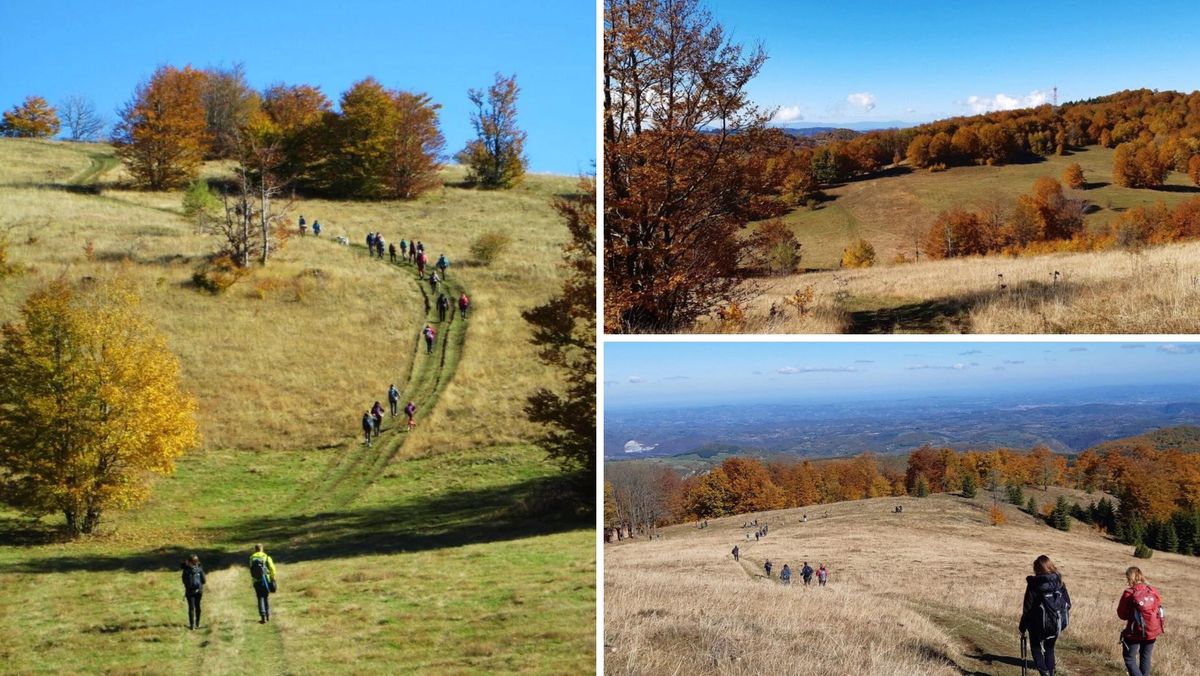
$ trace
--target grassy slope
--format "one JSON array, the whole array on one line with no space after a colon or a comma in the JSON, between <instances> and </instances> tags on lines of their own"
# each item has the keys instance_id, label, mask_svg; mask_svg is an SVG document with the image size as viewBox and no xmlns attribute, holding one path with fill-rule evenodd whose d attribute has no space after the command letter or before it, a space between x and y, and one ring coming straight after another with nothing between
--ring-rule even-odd
<instances>
[{"instance_id":1,"label":"grassy slope","mask_svg":"<svg viewBox=\"0 0 1200 676\"><path fill-rule=\"evenodd\" d=\"M686 525L665 529L662 539L611 544L605 551L605 594L606 670L611 673L659 673L952 674L1013 674L1019 666L1017 623L1026 572L1037 554L1048 553L1063 571L1075 604L1071 627L1058 647L1060 675L1121 674L1115 606L1124 585L1123 570L1136 562L1162 591L1170 616L1169 633L1155 651L1155 673L1200 674L1200 594L1193 583L1199 567L1195 558L1158 553L1149 561L1135 561L1130 550L1077 523L1069 534L1053 530L1010 505L1003 506L1009 522L997 528L986 524L991 498L984 493L975 501L944 494L926 498L883 498L711 520L705 531ZM776 580L784 562L799 568L805 560L831 568L829 588L781 587ZM762 542L746 541L742 524L755 517L772 528ZM768 558L775 564L776 578L767 581L761 565ZM742 550L741 566L728 554L736 543ZM1043 503L1057 493L1030 492ZM893 504L904 504L903 514L892 514Z\"/></svg>"},{"instance_id":2,"label":"grassy slope","mask_svg":"<svg viewBox=\"0 0 1200 676\"><path fill-rule=\"evenodd\" d=\"M1200 286L1196 282L1199 245L1192 243L1156 247L1140 253L1112 252L1012 257L991 256L890 266L897 252L912 256L912 232L922 237L938 211L955 206L971 207L996 198L1009 203L1042 175L1060 177L1067 163L1078 162L1083 166L1088 189L1078 192L1097 208L1087 217L1090 228L1100 227L1126 208L1161 200L1171 205L1198 194L1185 176L1172 173L1164 190L1132 190L1111 185L1111 150L1093 147L1066 157L1052 157L1036 163L998 167L960 167L937 173L922 171L852 182L829 191L837 198L814 211L799 209L787 215L805 249L804 265L809 268L836 268L843 249L858 236L874 243L880 264L868 270L835 270L753 281L747 323L740 327L719 327L711 318L703 320L692 330L792 333L1200 333ZM798 317L783 300L810 285L816 297L808 315ZM784 311L771 318L772 305Z\"/></svg>"},{"instance_id":3,"label":"grassy slope","mask_svg":"<svg viewBox=\"0 0 1200 676\"><path fill-rule=\"evenodd\" d=\"M1161 200L1173 205L1200 192L1183 173L1171 173L1165 190L1144 190L1119 187L1112 183L1111 173L1113 150L1096 145L1066 156L1050 156L1039 162L992 167L985 166L955 167L943 172L920 171L850 182L827 191L834 199L813 210L803 208L793 211L784 220L792 226L804 248L804 266L812 268L837 268L845 247L861 236L874 243L880 263L890 262L900 253L913 257L911 240L904 237L904 225L919 224L922 236L939 212L954 207L972 208L984 200L999 199L1012 203L1018 195L1029 192L1034 181L1041 176L1051 176L1059 180L1068 164L1079 163L1085 172L1086 188L1076 193L1099 208L1087 217L1088 227L1101 228L1124 209Z\"/></svg>"},{"instance_id":4,"label":"grassy slope","mask_svg":"<svg viewBox=\"0 0 1200 676\"><path fill-rule=\"evenodd\" d=\"M185 385L199 396L208 447L182 460L176 474L159 481L150 504L126 514L114 513L104 536L73 543L46 543L53 520L32 525L0 512L0 582L8 592L0 606L0 657L15 671L168 672L190 667L219 672L395 671L398 665L453 672L506 670L554 672L585 670L593 662L594 536L587 524L552 515L556 471L526 442L531 430L518 419L521 395L547 375L529 353L519 312L553 290L561 231L545 201L572 186L570 178L534 177L522 191L485 194L451 188L413 203L302 202L297 211L322 220L330 236L380 229L390 241L416 237L451 257L450 290L466 287L475 306L471 319L439 326L439 354L427 357L417 344L427 290L410 268L369 261L361 249L308 238L292 241L268 269L220 298L198 295L184 284L193 261L211 244L190 232L176 213L180 195L130 193L115 188L110 151L104 147L9 141L0 144L0 201L15 259L35 269L0 286L1 312L7 320L30 285L51 274L94 275L120 265L142 286L146 304L184 363ZM357 415L393 381L420 406L416 433L390 430L368 451L355 442ZM282 593L274 599L277 621L260 628L242 562L255 541L265 542L280 567ZM204 630L188 634L175 565L185 552L199 552L210 573ZM468 242L484 228L511 231L522 250L488 269L462 265ZM105 189L99 196L53 186L97 179ZM253 284L266 277L283 287L258 298ZM81 241L95 241L96 261L83 260ZM307 270L320 267L323 281L307 285Z\"/></svg>"}]
</instances>

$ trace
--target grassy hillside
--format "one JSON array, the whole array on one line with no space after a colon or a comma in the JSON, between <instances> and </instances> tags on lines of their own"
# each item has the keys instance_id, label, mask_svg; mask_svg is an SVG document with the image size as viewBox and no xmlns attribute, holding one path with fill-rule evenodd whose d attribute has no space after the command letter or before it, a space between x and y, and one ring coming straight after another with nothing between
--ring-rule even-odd
<instances>
[{"instance_id":1,"label":"grassy hillside","mask_svg":"<svg viewBox=\"0 0 1200 676\"><path fill-rule=\"evenodd\" d=\"M796 209L783 219L791 226L804 248L803 265L808 268L837 269L844 249L861 236L874 244L879 263L891 262L899 253L913 258L913 243L907 229L915 223L923 236L939 212L955 207L972 208L992 199L1012 204L1018 195L1029 192L1036 178L1048 175L1060 180L1067 165L1078 163L1084 170L1085 188L1074 193L1096 207L1085 219L1090 228L1102 228L1122 210L1160 200L1172 205L1200 193L1186 175L1172 171L1163 190L1128 189L1113 184L1111 168L1114 150L1097 145L1063 156L1049 156L1037 162L999 166L954 167L942 172L901 168L896 174L848 182L826 191L832 199L813 209Z\"/></svg>"},{"instance_id":2,"label":"grassy hillside","mask_svg":"<svg viewBox=\"0 0 1200 676\"><path fill-rule=\"evenodd\" d=\"M1200 245L1193 243L1167 245L1134 252L1069 253L1018 257L995 256L890 264L898 253L913 257L914 235L921 240L938 212L954 206L973 208L993 199L1010 204L1040 176L1060 177L1068 163L1081 163L1087 184L1078 194L1093 205L1086 224L1099 229L1128 207L1162 201L1171 206L1200 193L1183 174L1172 173L1165 189L1141 190L1116 187L1111 180L1112 150L1095 146L1064 157L1049 157L1040 162L993 167L956 167L943 172L907 171L848 183L827 191L834 198L813 210L797 209L785 217L804 247L803 267L817 272L748 281L751 298L743 325L728 326L706 317L693 330L703 332L818 333L1200 333ZM836 270L843 250L860 236L873 243L877 253L877 267L863 270ZM805 315L798 315L784 300L811 286L815 295Z\"/></svg>"},{"instance_id":3,"label":"grassy hillside","mask_svg":"<svg viewBox=\"0 0 1200 676\"><path fill-rule=\"evenodd\" d=\"M1155 650L1155 673L1200 674L1200 593L1193 584L1197 570L1194 558L1158 553L1149 562L1133 559L1130 548L1110 541L1076 521L1070 532L1057 532L1013 507L1003 506L1009 523L996 527L987 524L991 498L985 493L973 501L949 495L920 498L883 498L710 520L708 529L697 530L693 524L663 529L661 540L623 542L605 547L605 671L612 673L1015 674L1021 662L1017 630L1025 576L1037 554L1049 554L1063 572L1074 602L1071 626L1058 645L1059 673L1065 676L1123 674L1116 636L1123 623L1114 615L1117 600L1124 588L1124 568L1139 563L1153 584L1160 587L1168 613L1168 633ZM829 586L805 588L796 580L790 588L778 584L778 571L785 562L796 568L824 563L831 571ZM770 524L769 537L758 542L744 538L748 519ZM1091 499L1081 494L1056 490L1031 492L1040 502L1054 499L1060 491L1080 500ZM775 577L768 580L761 565L769 558L775 565ZM729 550L741 546L742 563L734 563ZM905 506L902 514L893 513L896 503Z\"/></svg>"},{"instance_id":4,"label":"grassy hillside","mask_svg":"<svg viewBox=\"0 0 1200 676\"><path fill-rule=\"evenodd\" d=\"M55 516L34 522L0 510L0 659L14 671L156 673L193 669L226 673L369 672L426 669L446 673L486 671L579 672L594 664L595 580L594 529L561 504L558 472L530 442L537 434L520 412L526 393L550 379L530 348L520 310L540 302L559 286L559 255L566 233L548 200L575 187L571 177L532 176L513 192L481 192L448 187L413 202L298 201L291 213L324 224L323 238L292 238L272 263L218 297L199 293L189 285L192 268L213 246L182 219L179 193L141 193L122 189L122 170L106 146L0 140L0 230L25 274L0 281L0 321L11 320L30 287L61 274L72 280L119 271L133 281L183 367L184 387L199 399L204 448L182 459L175 475L158 480L149 505L108 516L101 535L72 543L58 540ZM452 260L448 283L472 296L472 316L441 324L436 354L418 348L418 330L436 316L412 267L369 260L359 243L370 228L390 240L421 239L434 256L443 252ZM368 450L360 445L358 417L394 383L419 406L417 430L409 434L387 420L383 437ZM254 542L263 542L281 570L273 623L259 626L244 562ZM210 572L203 629L189 633L178 575L180 558L197 552ZM512 234L515 247L490 267L469 264L469 243L488 229ZM331 240L344 233L356 246L340 247ZM228 168L212 163L205 173L221 176Z\"/></svg>"}]
</instances>

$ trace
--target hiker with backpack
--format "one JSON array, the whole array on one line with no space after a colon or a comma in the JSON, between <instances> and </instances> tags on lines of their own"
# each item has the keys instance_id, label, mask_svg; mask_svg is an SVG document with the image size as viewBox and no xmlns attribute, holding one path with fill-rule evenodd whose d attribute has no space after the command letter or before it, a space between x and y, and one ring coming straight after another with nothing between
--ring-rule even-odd
<instances>
[{"instance_id":1,"label":"hiker with backpack","mask_svg":"<svg viewBox=\"0 0 1200 676\"><path fill-rule=\"evenodd\" d=\"M771 573L773 565L769 559L765 561L764 566L765 571L768 578L771 576Z\"/></svg>"},{"instance_id":2,"label":"hiker with backpack","mask_svg":"<svg viewBox=\"0 0 1200 676\"><path fill-rule=\"evenodd\" d=\"M416 263L419 277L424 278L424 273L427 259L423 251L422 251L417 254L416 259Z\"/></svg>"},{"instance_id":3,"label":"hiker with backpack","mask_svg":"<svg viewBox=\"0 0 1200 676\"><path fill-rule=\"evenodd\" d=\"M269 594L276 592L276 568L270 556L266 554L261 544L256 544L249 561L249 565L252 582L256 594L260 616L260 624L268 622L270 617Z\"/></svg>"},{"instance_id":4,"label":"hiker with backpack","mask_svg":"<svg viewBox=\"0 0 1200 676\"><path fill-rule=\"evenodd\" d=\"M441 281L436 270L430 272L428 279L429 284L431 289L431 293L436 294L438 291L438 286Z\"/></svg>"},{"instance_id":5,"label":"hiker with backpack","mask_svg":"<svg viewBox=\"0 0 1200 676\"><path fill-rule=\"evenodd\" d=\"M382 424L384 410L380 402L376 401L370 411L372 418L374 431L374 435L377 437L381 434Z\"/></svg>"},{"instance_id":6,"label":"hiker with backpack","mask_svg":"<svg viewBox=\"0 0 1200 676\"><path fill-rule=\"evenodd\" d=\"M306 225L306 221L303 215L300 215L298 223L299 232L301 236L305 235L307 227Z\"/></svg>"},{"instance_id":7,"label":"hiker with backpack","mask_svg":"<svg viewBox=\"0 0 1200 676\"><path fill-rule=\"evenodd\" d=\"M389 386L388 394L388 398L390 410L390 416L394 418L398 412L398 404L400 393L394 384Z\"/></svg>"},{"instance_id":8,"label":"hiker with backpack","mask_svg":"<svg viewBox=\"0 0 1200 676\"><path fill-rule=\"evenodd\" d=\"M405 239L401 239L400 243L401 259L407 259L408 249L408 244Z\"/></svg>"},{"instance_id":9,"label":"hiker with backpack","mask_svg":"<svg viewBox=\"0 0 1200 676\"><path fill-rule=\"evenodd\" d=\"M318 221L314 220L312 227L312 230L315 237L319 237L321 232L321 225Z\"/></svg>"},{"instance_id":10,"label":"hiker with backpack","mask_svg":"<svg viewBox=\"0 0 1200 676\"><path fill-rule=\"evenodd\" d=\"M372 256L374 252L374 233L368 232L366 236L366 244L368 251L369 256Z\"/></svg>"},{"instance_id":11,"label":"hiker with backpack","mask_svg":"<svg viewBox=\"0 0 1200 676\"><path fill-rule=\"evenodd\" d=\"M815 570L805 561L801 571L801 573L805 586L811 586L811 581Z\"/></svg>"},{"instance_id":12,"label":"hiker with backpack","mask_svg":"<svg viewBox=\"0 0 1200 676\"><path fill-rule=\"evenodd\" d=\"M446 297L444 293L438 295L436 305L439 317L439 322L445 322L446 320L447 314L450 308L450 303L447 297Z\"/></svg>"},{"instance_id":13,"label":"hiker with backpack","mask_svg":"<svg viewBox=\"0 0 1200 676\"><path fill-rule=\"evenodd\" d=\"M739 562L740 558L740 552L739 548L736 544L732 551L732 555L735 561L735 562Z\"/></svg>"},{"instance_id":14,"label":"hiker with backpack","mask_svg":"<svg viewBox=\"0 0 1200 676\"><path fill-rule=\"evenodd\" d=\"M410 400L406 405L404 409L407 416L407 425L409 432L415 428L415 422L414 418L416 409L415 403Z\"/></svg>"},{"instance_id":15,"label":"hiker with backpack","mask_svg":"<svg viewBox=\"0 0 1200 676\"><path fill-rule=\"evenodd\" d=\"M206 577L198 557L194 554L182 562L182 581L188 608L189 623L188 628L192 630L200 626L201 610L201 603L203 591L203 587L206 583Z\"/></svg>"},{"instance_id":16,"label":"hiker with backpack","mask_svg":"<svg viewBox=\"0 0 1200 676\"><path fill-rule=\"evenodd\" d=\"M785 585L790 585L791 573L790 567L786 564L782 567L780 578L781 582Z\"/></svg>"},{"instance_id":17,"label":"hiker with backpack","mask_svg":"<svg viewBox=\"0 0 1200 676\"><path fill-rule=\"evenodd\" d=\"M1148 584L1139 567L1129 567L1126 571L1127 587L1120 598L1117 609L1118 617L1127 623L1121 634L1121 641L1123 658L1129 676L1149 676L1151 672L1151 656L1156 640L1164 631L1164 611L1158 590Z\"/></svg>"},{"instance_id":18,"label":"hiker with backpack","mask_svg":"<svg viewBox=\"0 0 1200 676\"><path fill-rule=\"evenodd\" d=\"M439 257L436 262L435 265L441 273L442 278L445 279L446 277L446 272L450 264L445 254L444 253L439 255Z\"/></svg>"},{"instance_id":19,"label":"hiker with backpack","mask_svg":"<svg viewBox=\"0 0 1200 676\"><path fill-rule=\"evenodd\" d=\"M397 255L396 257L397 252L396 248L395 243L389 243L388 246L389 262L395 264Z\"/></svg>"},{"instance_id":20,"label":"hiker with backpack","mask_svg":"<svg viewBox=\"0 0 1200 676\"><path fill-rule=\"evenodd\" d=\"M362 418L362 427L365 437L364 445L370 447L374 425L369 411L364 411Z\"/></svg>"},{"instance_id":21,"label":"hiker with backpack","mask_svg":"<svg viewBox=\"0 0 1200 676\"><path fill-rule=\"evenodd\" d=\"M1033 563L1034 574L1026 578L1027 585L1023 601L1023 609L1019 626L1023 650L1027 633L1035 665L1040 676L1053 676L1055 672L1055 644L1060 635L1068 627L1071 604L1069 593L1060 574L1047 555L1040 555Z\"/></svg>"},{"instance_id":22,"label":"hiker with backpack","mask_svg":"<svg viewBox=\"0 0 1200 676\"><path fill-rule=\"evenodd\" d=\"M427 354L431 354L434 352L434 348L436 337L436 330L430 325L428 323L422 331L422 335L424 336L427 346Z\"/></svg>"},{"instance_id":23,"label":"hiker with backpack","mask_svg":"<svg viewBox=\"0 0 1200 676\"><path fill-rule=\"evenodd\" d=\"M828 577L828 571L822 562L819 566L817 573L817 577L819 586L822 587L826 586L827 581Z\"/></svg>"},{"instance_id":24,"label":"hiker with backpack","mask_svg":"<svg viewBox=\"0 0 1200 676\"><path fill-rule=\"evenodd\" d=\"M460 318L466 319L470 302L464 291L458 299L458 305L460 312Z\"/></svg>"}]
</instances>

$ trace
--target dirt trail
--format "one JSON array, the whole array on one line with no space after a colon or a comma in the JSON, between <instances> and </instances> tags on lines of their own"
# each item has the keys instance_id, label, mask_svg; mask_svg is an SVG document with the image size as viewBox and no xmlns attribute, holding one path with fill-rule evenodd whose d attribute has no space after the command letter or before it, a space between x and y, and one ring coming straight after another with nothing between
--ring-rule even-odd
<instances>
[{"instance_id":1,"label":"dirt trail","mask_svg":"<svg viewBox=\"0 0 1200 676\"><path fill-rule=\"evenodd\" d=\"M286 622L286 611L281 619L273 607L272 622L260 624L247 569L238 565L209 574L204 596L201 628L194 632L201 648L196 673L213 674L279 674L288 672L279 622Z\"/></svg>"}]
</instances>

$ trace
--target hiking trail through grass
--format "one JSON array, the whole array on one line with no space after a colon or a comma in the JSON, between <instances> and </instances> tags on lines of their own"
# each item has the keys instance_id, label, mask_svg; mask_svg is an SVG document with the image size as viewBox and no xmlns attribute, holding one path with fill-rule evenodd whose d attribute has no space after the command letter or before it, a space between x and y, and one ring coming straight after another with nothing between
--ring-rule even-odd
<instances>
[{"instance_id":1,"label":"hiking trail through grass","mask_svg":"<svg viewBox=\"0 0 1200 676\"><path fill-rule=\"evenodd\" d=\"M445 322L437 322L436 299L426 280L416 274L416 265L405 259L386 263L387 267L401 275L414 275L421 293L425 308L425 322L438 329L434 352L426 354L420 327L413 326L409 356L412 360L409 379L401 389L401 408L410 400L417 406L415 418L419 428L421 419L429 417L440 393L452 378L461 357L466 338L467 320L459 316L454 299L466 291L457 280L445 279L440 284L440 289L452 302ZM315 484L300 491L291 507L296 510L315 512L344 507L380 476L404 446L409 434L406 428L406 417L402 411L396 416L385 415L382 434L366 447L358 437L336 449L326 472ZM402 346L406 340L402 336L397 338ZM354 249L366 248L355 244Z\"/></svg>"}]
</instances>

